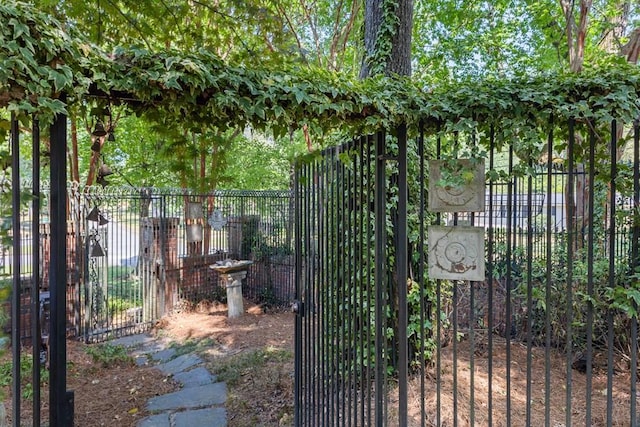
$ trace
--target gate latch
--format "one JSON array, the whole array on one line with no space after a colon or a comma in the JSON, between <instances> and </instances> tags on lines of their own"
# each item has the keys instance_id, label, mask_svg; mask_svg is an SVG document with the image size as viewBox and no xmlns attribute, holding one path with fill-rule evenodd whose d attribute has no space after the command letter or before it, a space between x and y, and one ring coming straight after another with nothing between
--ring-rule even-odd
<instances>
[{"instance_id":1,"label":"gate latch","mask_svg":"<svg viewBox=\"0 0 640 427\"><path fill-rule=\"evenodd\" d=\"M291 307L293 313L303 316L304 314L304 303L301 301L297 300L293 302Z\"/></svg>"}]
</instances>

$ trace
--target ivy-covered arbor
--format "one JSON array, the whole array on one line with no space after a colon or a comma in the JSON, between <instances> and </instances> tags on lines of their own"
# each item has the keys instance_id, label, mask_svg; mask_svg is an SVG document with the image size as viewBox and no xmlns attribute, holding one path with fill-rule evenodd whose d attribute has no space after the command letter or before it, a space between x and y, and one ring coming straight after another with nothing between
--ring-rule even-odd
<instances>
[{"instance_id":1,"label":"ivy-covered arbor","mask_svg":"<svg viewBox=\"0 0 640 427\"><path fill-rule=\"evenodd\" d=\"M172 51L153 52L137 47L119 48L106 52L84 39L71 25L64 25L24 3L11 1L0 6L0 17L7 23L2 30L0 89L0 107L19 114L36 113L44 118L66 111L66 105L85 102L90 99L127 104L135 114L146 114L162 120L177 120L223 127L251 126L258 129L268 129L279 135L306 123L319 132L327 132L339 126L356 134L381 128L392 128L401 123L414 124L460 123L460 118L523 121L533 114L542 118L552 113L562 117L605 119L613 110L620 118L635 117L638 106L634 99L639 87L640 72L623 61L606 69L590 69L579 75L570 73L538 76L514 76L512 80L475 81L438 87L423 87L420 82L400 77L379 77L357 80L310 66L286 69L246 69L236 67L203 50L191 53Z\"/></svg>"},{"instance_id":2,"label":"ivy-covered arbor","mask_svg":"<svg viewBox=\"0 0 640 427\"><path fill-rule=\"evenodd\" d=\"M336 130L354 136L382 130L394 131L399 125L406 125L412 134L420 123L429 135L439 132L463 132L501 122L503 133L490 142L501 144L518 139L514 147L523 158L537 158L543 150L538 138L541 127L551 116L607 123L614 117L628 122L639 117L640 70L622 63L609 69L591 69L577 75L514 76L510 81L471 81L453 86L424 87L421 82L399 77L377 77L354 81L338 74L311 67L283 69L249 69L236 67L205 51L189 53L174 51L153 52L135 47L116 48L109 53L90 43L69 24L60 23L25 3L10 1L0 5L0 18L4 24L0 30L0 139L5 141L11 130L9 114L24 122L36 117L41 125L49 125L52 204L50 213L52 254L51 267L52 312L51 323L51 425L64 425L66 358L64 315L66 223L66 112L70 105L86 103L126 104L133 113L146 116L169 126L173 123L189 123L227 128L251 127L271 132L277 137L306 124L318 138ZM21 200L17 180L0 182L3 216L6 207L12 206L14 215ZM8 152L0 149L0 167L16 171L18 163L14 143L11 160ZM19 287L19 277L15 277L13 288ZM19 226L19 218L14 217L13 226Z\"/></svg>"}]
</instances>

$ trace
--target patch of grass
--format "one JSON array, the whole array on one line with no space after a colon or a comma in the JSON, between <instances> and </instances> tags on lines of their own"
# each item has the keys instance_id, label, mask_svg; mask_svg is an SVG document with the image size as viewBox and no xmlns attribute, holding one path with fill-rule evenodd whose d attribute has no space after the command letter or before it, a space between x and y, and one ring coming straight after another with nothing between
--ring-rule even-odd
<instances>
[{"instance_id":1,"label":"patch of grass","mask_svg":"<svg viewBox=\"0 0 640 427\"><path fill-rule=\"evenodd\" d=\"M293 355L291 351L272 347L266 347L261 349L243 353L226 356L220 359L215 359L210 366L211 372L218 374L218 380L226 382L229 392L227 403L227 410L235 415L228 426L233 427L252 427L258 425L276 425L286 427L293 426L292 418L294 397L293 390Z\"/></svg>"},{"instance_id":2,"label":"patch of grass","mask_svg":"<svg viewBox=\"0 0 640 427\"><path fill-rule=\"evenodd\" d=\"M109 304L109 312L113 314L120 313L132 308L140 306L139 301L135 300L134 301L121 298L117 297L112 297L109 301L108 306Z\"/></svg>"},{"instance_id":3,"label":"patch of grass","mask_svg":"<svg viewBox=\"0 0 640 427\"><path fill-rule=\"evenodd\" d=\"M265 368L268 364L272 363L279 364L290 360L294 357L291 351L269 347L245 353L228 358L218 365L213 368L220 381L224 381L231 386L237 385L241 377L250 373L254 374Z\"/></svg>"},{"instance_id":4,"label":"patch of grass","mask_svg":"<svg viewBox=\"0 0 640 427\"><path fill-rule=\"evenodd\" d=\"M209 349L217 345L216 341L210 338L205 339L197 339L199 340L190 339L184 342L178 343L175 342L171 343L170 347L175 348L176 352L175 357L191 353L198 353Z\"/></svg>"},{"instance_id":5,"label":"patch of grass","mask_svg":"<svg viewBox=\"0 0 640 427\"><path fill-rule=\"evenodd\" d=\"M141 281L139 277L135 275L130 267L118 266L109 266L106 273L108 278L107 283L107 293L109 297L109 308L112 313L120 312L124 310L142 305L142 298Z\"/></svg>"},{"instance_id":6,"label":"patch of grass","mask_svg":"<svg viewBox=\"0 0 640 427\"><path fill-rule=\"evenodd\" d=\"M33 395L33 385L31 381L33 366L33 359L31 354L26 353L22 353L20 359L20 372L22 396L25 399L30 399ZM0 387L8 387L13 383L12 366L12 360L8 360L0 364ZM49 371L43 367L41 367L40 371L41 381L41 385L49 382Z\"/></svg>"},{"instance_id":7,"label":"patch of grass","mask_svg":"<svg viewBox=\"0 0 640 427\"><path fill-rule=\"evenodd\" d=\"M134 363L133 358L127 353L127 349L120 345L114 345L106 343L87 347L85 349L86 353L91 356L94 362L101 364L101 367L108 368L120 365L130 365Z\"/></svg>"}]
</instances>

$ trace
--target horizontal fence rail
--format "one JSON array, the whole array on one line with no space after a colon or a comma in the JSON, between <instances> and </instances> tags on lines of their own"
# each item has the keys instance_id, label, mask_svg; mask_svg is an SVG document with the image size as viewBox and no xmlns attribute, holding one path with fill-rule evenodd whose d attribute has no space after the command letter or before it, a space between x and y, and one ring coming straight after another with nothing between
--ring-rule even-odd
<instances>
[{"instance_id":1,"label":"horizontal fence rail","mask_svg":"<svg viewBox=\"0 0 640 427\"><path fill-rule=\"evenodd\" d=\"M321 158L298 165L295 188L297 241L296 425L320 426L381 425L437 426L478 425L637 425L638 309L640 290L637 278L639 231L636 211L640 198L640 151L638 123L601 126L581 122L552 120L538 132L541 150L533 155L502 139L506 131L495 126L479 126L466 132L414 132L412 137L378 134L323 151ZM481 208L441 209L434 197L444 190L455 204L468 206L461 184L469 184L476 164L484 164L480 186L469 193ZM405 256L397 239L402 235L400 193L404 178L408 189ZM406 144L408 173L403 174L397 147ZM465 268L479 269L482 260L482 276L455 276ZM450 264L453 276L442 278L436 270ZM442 169L457 164L464 166L447 176ZM470 163L456 163L458 158L470 158Z\"/></svg>"}]
</instances>

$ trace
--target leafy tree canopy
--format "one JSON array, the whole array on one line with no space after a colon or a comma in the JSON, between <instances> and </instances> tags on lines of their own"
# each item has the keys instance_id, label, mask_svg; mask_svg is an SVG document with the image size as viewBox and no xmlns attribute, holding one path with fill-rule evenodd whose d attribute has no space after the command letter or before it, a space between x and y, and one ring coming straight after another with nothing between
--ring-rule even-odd
<instances>
[{"instance_id":1,"label":"leafy tree canopy","mask_svg":"<svg viewBox=\"0 0 640 427\"><path fill-rule=\"evenodd\" d=\"M226 60L236 63L265 63L286 61L296 49L294 37L287 31L283 31L285 24L282 17L269 6L270 2L263 0L252 0L240 2L229 0L212 1L156 0L126 0L110 1L106 0L90 2L73 0L34 0L37 8L52 14L61 22L81 32L88 40L101 47L138 45L150 50L175 48L185 51L203 48Z\"/></svg>"},{"instance_id":2,"label":"leafy tree canopy","mask_svg":"<svg viewBox=\"0 0 640 427\"><path fill-rule=\"evenodd\" d=\"M535 77L515 77L511 79L471 79L453 84L425 87L419 82L394 76L369 78L359 81L338 73L312 66L276 68L250 68L231 65L209 51L199 50L186 53L170 49L155 51L145 48L118 48L108 52L91 43L72 26L63 27L56 19L23 3L10 1L0 5L0 19L6 23L0 30L0 106L20 114L37 113L48 115L65 111L68 103L84 103L89 96L107 103L127 103L135 113L167 122L177 121L197 126L210 125L222 129L250 125L255 129L271 129L277 137L305 124L319 133L338 128L359 132L382 128L391 128L404 120L410 124L443 122L452 127L465 125L463 118L483 122L501 119L530 120L533 115L545 120L549 113L565 116L608 119L614 115L628 119L637 117L640 71L613 59L604 67L588 70L580 75L559 73Z\"/></svg>"}]
</instances>

